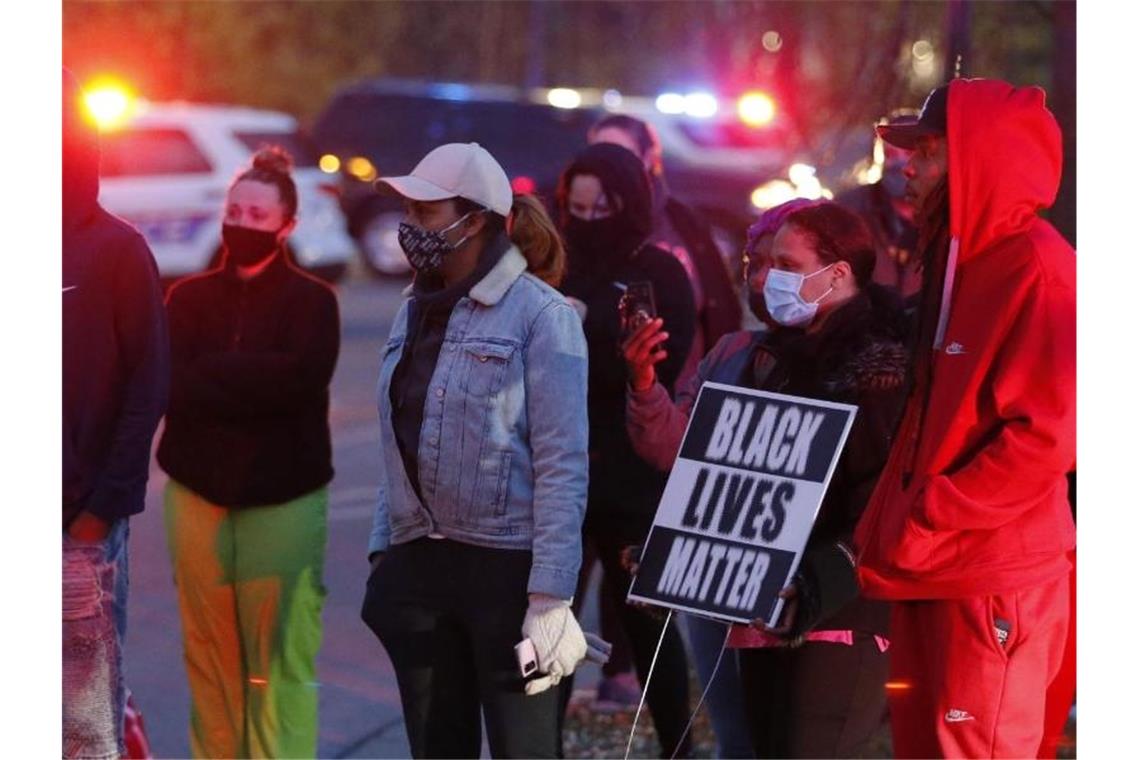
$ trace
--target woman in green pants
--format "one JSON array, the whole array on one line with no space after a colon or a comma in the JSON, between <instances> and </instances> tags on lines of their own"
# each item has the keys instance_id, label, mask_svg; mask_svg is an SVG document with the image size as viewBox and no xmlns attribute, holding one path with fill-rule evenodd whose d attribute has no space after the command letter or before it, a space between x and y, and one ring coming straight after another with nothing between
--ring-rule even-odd
<instances>
[{"instance_id":1,"label":"woman in green pants","mask_svg":"<svg viewBox=\"0 0 1140 760\"><path fill-rule=\"evenodd\" d=\"M172 393L157 461L170 477L165 496L165 519L181 613L185 660L191 693L190 746L195 757L314 757L317 743L317 703L315 659L321 641L322 575L326 538L327 485L333 475L328 417L328 388L339 350L339 316L334 291L289 263L283 245L296 223L297 195L288 155L279 149L262 149L227 192L223 229L225 256L222 267L177 283L168 296L172 360Z\"/></svg>"}]
</instances>

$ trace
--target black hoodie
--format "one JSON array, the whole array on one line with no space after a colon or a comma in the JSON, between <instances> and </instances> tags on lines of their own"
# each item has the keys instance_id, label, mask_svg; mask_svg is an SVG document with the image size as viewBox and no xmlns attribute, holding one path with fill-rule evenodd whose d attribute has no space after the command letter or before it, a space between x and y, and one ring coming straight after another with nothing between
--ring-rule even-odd
<instances>
[{"instance_id":1,"label":"black hoodie","mask_svg":"<svg viewBox=\"0 0 1140 760\"><path fill-rule=\"evenodd\" d=\"M103 210L97 203L99 154L97 133L84 122L80 106L80 89L74 77L64 69L63 81L62 270L63 381L62 482L64 528L83 509L111 522L143 511L152 437L166 406L169 382L169 349L165 314L155 261L143 237L129 224Z\"/></svg>"},{"instance_id":2,"label":"black hoodie","mask_svg":"<svg viewBox=\"0 0 1140 760\"><path fill-rule=\"evenodd\" d=\"M669 356L655 367L662 384L671 389L688 355L698 323L692 290L684 267L669 253L645 242L652 227L652 200L649 180L641 161L625 148L600 142L584 150L562 174L560 197L564 230L573 221L565 211L570 181L577 175L597 176L615 214L614 246L603 249L587 248L574 235L568 234L569 270L563 286L564 294L582 301L587 308L584 326L589 355L590 482L586 522L588 530L604 530L636 543L643 539L651 523L667 477L637 457L629 440L625 420L625 402L628 373L620 352L621 330L618 306L622 291L620 286L640 281L652 282L657 312L670 336L663 345Z\"/></svg>"}]
</instances>

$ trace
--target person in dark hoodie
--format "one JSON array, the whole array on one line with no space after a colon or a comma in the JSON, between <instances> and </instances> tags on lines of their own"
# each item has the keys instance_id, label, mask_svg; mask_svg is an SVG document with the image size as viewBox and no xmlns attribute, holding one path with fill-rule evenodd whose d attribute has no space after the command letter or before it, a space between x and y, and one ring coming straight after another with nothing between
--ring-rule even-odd
<instances>
[{"instance_id":1,"label":"person in dark hoodie","mask_svg":"<svg viewBox=\"0 0 1140 760\"><path fill-rule=\"evenodd\" d=\"M758 319L775 326L766 331L741 331L724 337L702 361L696 376L673 403L654 372L662 336L659 320L646 325L623 345L631 376L627 405L629 432L636 451L660 470L672 467L701 383L709 381L859 406L857 416L812 530L793 584L781 593L789 600L777 628L732 626L726 645L740 650L740 669L756 757L859 757L883 721L886 697L888 605L859 595L851 536L887 457L905 397L907 354L897 320L873 303L869 290L876 257L871 232L858 216L834 203L797 200L769 210L752 231L755 247L779 224L768 253L752 248L746 267L750 286L761 298L749 298Z\"/></svg>"},{"instance_id":2,"label":"person in dark hoodie","mask_svg":"<svg viewBox=\"0 0 1140 760\"><path fill-rule=\"evenodd\" d=\"M722 336L740 329L743 314L736 288L707 222L695 211L672 195L666 182L662 146L654 129L643 120L623 114L612 114L602 118L588 130L589 143L613 143L631 150L642 162L648 172L652 194L652 226L649 238L653 244L670 252L683 264L693 289L698 321L691 348L678 379L678 388L695 372L698 362Z\"/></svg>"},{"instance_id":3,"label":"person in dark hoodie","mask_svg":"<svg viewBox=\"0 0 1140 760\"><path fill-rule=\"evenodd\" d=\"M657 312L669 329L661 371L662 381L670 388L682 371L697 325L696 309L685 269L671 254L648 242L652 223L652 197L648 176L640 160L627 149L611 143L598 143L581 152L561 174L557 195L563 232L568 246L568 272L562 291L581 305L589 354L590 483L584 537L593 544L603 567L602 592L615 599L634 655L636 669L643 688L663 622L649 611L623 603L631 578L620 562L624 548L643 541L650 527L667 478L637 456L626 433L625 392L628 376L620 351L623 325L618 306L626 290L635 283L651 283ZM691 742L681 735L689 717L687 657L675 624L670 622L646 698L665 755L687 756Z\"/></svg>"},{"instance_id":4,"label":"person in dark hoodie","mask_svg":"<svg viewBox=\"0 0 1140 760\"><path fill-rule=\"evenodd\" d=\"M262 148L229 185L221 230L226 252L222 267L178 282L168 294L173 366L171 402L157 458L170 479L165 492L165 520L181 614L185 660L191 693L191 750L195 757L311 757L316 753L318 696L314 661L321 641L322 577L326 537L327 485L333 476L328 418L329 386L339 351L339 310L333 289L295 267L284 253L284 242L297 223L298 203L289 156L279 148Z\"/></svg>"},{"instance_id":5,"label":"person in dark hoodie","mask_svg":"<svg viewBox=\"0 0 1140 760\"><path fill-rule=\"evenodd\" d=\"M882 139L913 151L906 169L908 198L918 210L924 282L919 310L913 386L896 443L856 532L860 582L867 596L892 601L891 710L895 754L900 757L1034 757L1043 738L1048 687L1061 668L1069 629L1071 555L1076 539L1066 477L1076 459L1076 266L1074 249L1038 213L1056 200L1062 168L1062 132L1046 105L1044 90L985 79L957 79L931 92L916 123L879 127Z\"/></svg>"},{"instance_id":6,"label":"person in dark hoodie","mask_svg":"<svg viewBox=\"0 0 1140 760\"><path fill-rule=\"evenodd\" d=\"M152 437L165 408L169 382L169 351L166 319L155 261L142 236L133 227L98 206L99 143L96 130L85 120L78 81L66 68L63 72L62 236L63 414L63 537L62 609L63 623L63 757L118 757L124 750L122 731L125 690L122 674L122 646L126 622L129 517L143 511Z\"/></svg>"}]
</instances>

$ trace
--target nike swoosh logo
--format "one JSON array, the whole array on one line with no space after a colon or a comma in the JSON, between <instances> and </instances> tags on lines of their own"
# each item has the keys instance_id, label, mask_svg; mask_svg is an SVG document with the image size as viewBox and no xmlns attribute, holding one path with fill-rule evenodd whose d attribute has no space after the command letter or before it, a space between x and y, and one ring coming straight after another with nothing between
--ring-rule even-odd
<instances>
[{"instance_id":1,"label":"nike swoosh logo","mask_svg":"<svg viewBox=\"0 0 1140 760\"><path fill-rule=\"evenodd\" d=\"M77 289L77 285L73 285L71 286L63 287L62 292L65 293L72 290Z\"/></svg>"}]
</instances>

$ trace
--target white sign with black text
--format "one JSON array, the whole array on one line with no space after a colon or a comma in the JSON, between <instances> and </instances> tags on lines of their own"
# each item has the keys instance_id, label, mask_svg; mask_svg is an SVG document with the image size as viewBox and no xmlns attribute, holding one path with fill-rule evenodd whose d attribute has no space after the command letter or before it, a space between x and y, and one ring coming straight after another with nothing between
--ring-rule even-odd
<instances>
[{"instance_id":1,"label":"white sign with black text","mask_svg":"<svg viewBox=\"0 0 1140 760\"><path fill-rule=\"evenodd\" d=\"M680 451L672 469L628 596L632 600L746 624L759 617L774 627L784 602L776 596L793 578L857 410L854 406L705 382L693 408Z\"/></svg>"}]
</instances>

